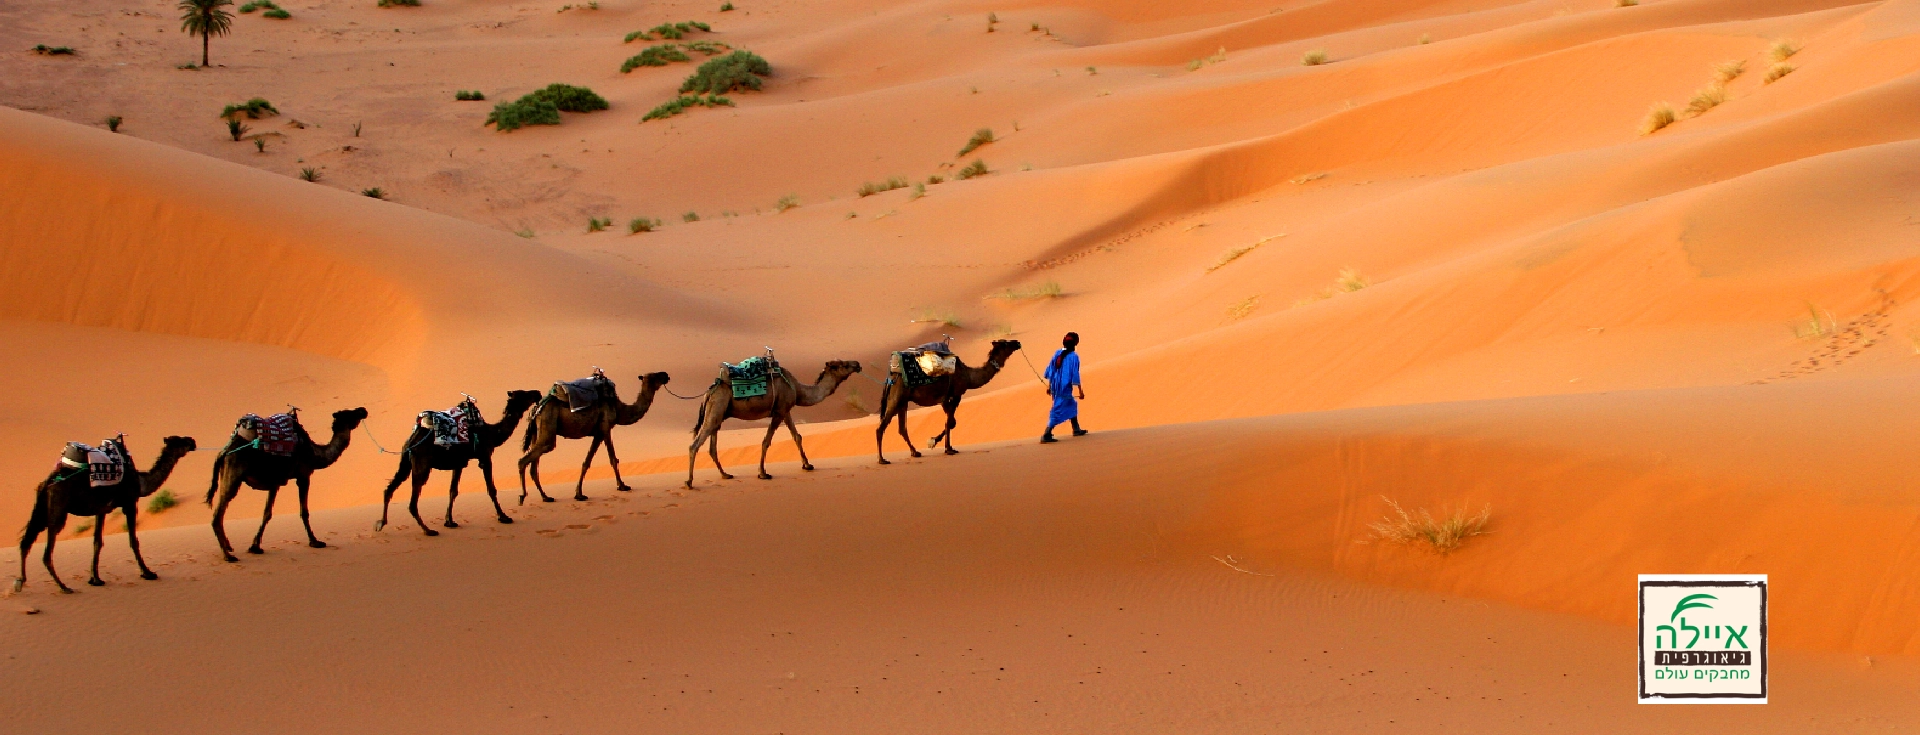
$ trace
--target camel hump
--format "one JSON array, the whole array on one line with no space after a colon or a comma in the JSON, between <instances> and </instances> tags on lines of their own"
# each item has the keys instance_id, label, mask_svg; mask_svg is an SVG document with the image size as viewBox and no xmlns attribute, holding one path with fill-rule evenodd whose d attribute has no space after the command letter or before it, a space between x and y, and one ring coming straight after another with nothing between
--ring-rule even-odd
<instances>
[{"instance_id":1,"label":"camel hump","mask_svg":"<svg viewBox=\"0 0 1920 735\"><path fill-rule=\"evenodd\" d=\"M771 375L779 371L777 365L768 358L761 356L755 356L746 359L737 364L722 363L719 379L729 384L734 398L748 398L766 395Z\"/></svg>"},{"instance_id":2,"label":"camel hump","mask_svg":"<svg viewBox=\"0 0 1920 735\"><path fill-rule=\"evenodd\" d=\"M579 412L591 407L603 399L610 400L617 400L617 392L611 380L599 375L568 381L562 381L554 383L547 396L565 398L572 412Z\"/></svg>"}]
</instances>

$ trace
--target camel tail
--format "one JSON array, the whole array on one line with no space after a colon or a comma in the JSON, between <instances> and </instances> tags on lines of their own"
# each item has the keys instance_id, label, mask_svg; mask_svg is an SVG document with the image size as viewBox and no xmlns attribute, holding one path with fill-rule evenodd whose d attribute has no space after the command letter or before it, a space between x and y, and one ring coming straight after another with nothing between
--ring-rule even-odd
<instances>
[{"instance_id":1,"label":"camel tail","mask_svg":"<svg viewBox=\"0 0 1920 735\"><path fill-rule=\"evenodd\" d=\"M22 531L20 542L23 546L28 546L34 538L38 536L44 525L48 510L49 482L43 481L36 487L35 494L36 499L32 513Z\"/></svg>"},{"instance_id":2,"label":"camel tail","mask_svg":"<svg viewBox=\"0 0 1920 735\"><path fill-rule=\"evenodd\" d=\"M214 462L208 489L204 499L205 504L211 506L218 489L218 484L226 457L224 451L221 455L217 456Z\"/></svg>"},{"instance_id":3,"label":"camel tail","mask_svg":"<svg viewBox=\"0 0 1920 735\"><path fill-rule=\"evenodd\" d=\"M538 420L541 411L548 402L547 398L543 398L536 403L527 419L525 431L523 435L522 449L523 453L530 450L537 432Z\"/></svg>"},{"instance_id":4,"label":"camel tail","mask_svg":"<svg viewBox=\"0 0 1920 735\"><path fill-rule=\"evenodd\" d=\"M707 402L703 400L698 410L696 422L691 432L694 436L698 436L705 423L705 417L707 413L708 406Z\"/></svg>"}]
</instances>

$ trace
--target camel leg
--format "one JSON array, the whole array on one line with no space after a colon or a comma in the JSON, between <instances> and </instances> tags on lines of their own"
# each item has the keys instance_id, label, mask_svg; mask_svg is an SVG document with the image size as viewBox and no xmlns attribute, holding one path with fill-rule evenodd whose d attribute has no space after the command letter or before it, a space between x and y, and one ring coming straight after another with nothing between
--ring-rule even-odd
<instances>
[{"instance_id":1,"label":"camel leg","mask_svg":"<svg viewBox=\"0 0 1920 735\"><path fill-rule=\"evenodd\" d=\"M892 417L893 406L891 402L893 393L891 381L883 387L883 391L879 401L880 422L876 430L876 451L878 459L878 464L886 465L891 463L884 457L884 436Z\"/></svg>"},{"instance_id":2,"label":"camel leg","mask_svg":"<svg viewBox=\"0 0 1920 735\"><path fill-rule=\"evenodd\" d=\"M944 406L946 417L945 427L942 434L945 444L944 454L953 455L959 453L953 447L952 441L953 435L953 430L957 424L956 412L960 402L958 396L947 400Z\"/></svg>"},{"instance_id":3,"label":"camel leg","mask_svg":"<svg viewBox=\"0 0 1920 735\"><path fill-rule=\"evenodd\" d=\"M592 439L588 452L582 466L576 485L576 493L573 499L577 501L588 500L583 491L584 479L594 457L605 439L599 435L595 435Z\"/></svg>"},{"instance_id":4,"label":"camel leg","mask_svg":"<svg viewBox=\"0 0 1920 735\"><path fill-rule=\"evenodd\" d=\"M48 503L47 498L48 491L44 486L36 491L36 504L21 534L19 544L19 574L12 585L12 593L18 593L24 588L27 570L27 562L32 546L47 526Z\"/></svg>"},{"instance_id":5,"label":"camel leg","mask_svg":"<svg viewBox=\"0 0 1920 735\"><path fill-rule=\"evenodd\" d=\"M216 502L211 524L226 562L239 562L238 558L232 554L233 548L224 530L224 514L237 493L240 480L237 474L233 476L223 476L220 483L221 487Z\"/></svg>"},{"instance_id":6,"label":"camel leg","mask_svg":"<svg viewBox=\"0 0 1920 735\"><path fill-rule=\"evenodd\" d=\"M308 498L310 489L310 477L300 477L295 480L299 504L299 512L303 527L309 539L309 548L324 548L328 545L316 537L310 525L310 515Z\"/></svg>"},{"instance_id":7,"label":"camel leg","mask_svg":"<svg viewBox=\"0 0 1920 735\"><path fill-rule=\"evenodd\" d=\"M802 442L802 437L798 432L790 412L786 418L785 423L795 443L802 460L802 465L801 467L803 471L813 471L815 468L810 462L806 455Z\"/></svg>"},{"instance_id":8,"label":"camel leg","mask_svg":"<svg viewBox=\"0 0 1920 735\"><path fill-rule=\"evenodd\" d=\"M923 456L911 440L908 428L908 420L906 415L910 407L904 397L898 414L899 432L910 451L910 457L919 458Z\"/></svg>"},{"instance_id":9,"label":"camel leg","mask_svg":"<svg viewBox=\"0 0 1920 735\"><path fill-rule=\"evenodd\" d=\"M439 532L429 527L420 516L418 512L418 504L420 495L429 473L416 470L411 483L411 492L409 506L409 512L426 536L437 536Z\"/></svg>"},{"instance_id":10,"label":"camel leg","mask_svg":"<svg viewBox=\"0 0 1920 735\"><path fill-rule=\"evenodd\" d=\"M90 586L104 586L105 582L99 578L99 559L104 543L103 537L106 514L104 510L94 517L93 532L93 548L90 578L87 583Z\"/></svg>"},{"instance_id":11,"label":"camel leg","mask_svg":"<svg viewBox=\"0 0 1920 735\"><path fill-rule=\"evenodd\" d=\"M608 460L612 467L616 480L616 490L623 492L629 492L633 489L625 483L620 473L619 463L613 442L612 442L610 430L605 442Z\"/></svg>"},{"instance_id":12,"label":"camel leg","mask_svg":"<svg viewBox=\"0 0 1920 735\"><path fill-rule=\"evenodd\" d=\"M544 432L537 433L535 441L518 462L521 488L520 504L525 505L527 478L530 470L535 488L539 493L543 502L556 502L546 494L538 474L538 468L540 457L554 449L557 444L553 436Z\"/></svg>"},{"instance_id":13,"label":"camel leg","mask_svg":"<svg viewBox=\"0 0 1920 735\"><path fill-rule=\"evenodd\" d=\"M513 524L513 519L505 513L498 501L497 491L493 477L490 456L483 456L478 462L489 497L496 511L497 519L502 524Z\"/></svg>"},{"instance_id":14,"label":"camel leg","mask_svg":"<svg viewBox=\"0 0 1920 735\"><path fill-rule=\"evenodd\" d=\"M262 520L250 547L246 551L251 554L264 554L261 544L265 530L270 522L279 487L267 489L267 495Z\"/></svg>"},{"instance_id":15,"label":"camel leg","mask_svg":"<svg viewBox=\"0 0 1920 735\"><path fill-rule=\"evenodd\" d=\"M452 513L458 492L458 486L465 467L460 467L452 470L449 488L449 497L443 526L447 528L458 528L459 526L453 517Z\"/></svg>"},{"instance_id":16,"label":"camel leg","mask_svg":"<svg viewBox=\"0 0 1920 735\"><path fill-rule=\"evenodd\" d=\"M765 480L774 478L765 470L766 459L773 437L780 426L783 418L777 411L770 418L770 423L762 442L758 478Z\"/></svg>"},{"instance_id":17,"label":"camel leg","mask_svg":"<svg viewBox=\"0 0 1920 735\"><path fill-rule=\"evenodd\" d=\"M55 543L59 535L63 531L67 517L62 503L55 502L50 504L46 527L47 538L43 551L43 565L54 582L63 593L72 594L74 590L65 585L55 570L53 559Z\"/></svg>"},{"instance_id":18,"label":"camel leg","mask_svg":"<svg viewBox=\"0 0 1920 735\"><path fill-rule=\"evenodd\" d=\"M411 450L403 449L398 469L383 492L383 505L382 516L374 525L374 531L381 532L388 523L388 512L392 498L400 483L412 473Z\"/></svg>"},{"instance_id":19,"label":"camel leg","mask_svg":"<svg viewBox=\"0 0 1920 735\"><path fill-rule=\"evenodd\" d=\"M714 463L722 479L728 480L735 479L733 475L727 473L721 465L717 449L718 445L717 429L708 437L708 446L710 457Z\"/></svg>"},{"instance_id":20,"label":"camel leg","mask_svg":"<svg viewBox=\"0 0 1920 735\"><path fill-rule=\"evenodd\" d=\"M137 536L137 503L125 505L122 509L127 528L127 533L129 545L141 574L141 578L147 580L157 580L159 576L149 568L144 561Z\"/></svg>"}]
</instances>

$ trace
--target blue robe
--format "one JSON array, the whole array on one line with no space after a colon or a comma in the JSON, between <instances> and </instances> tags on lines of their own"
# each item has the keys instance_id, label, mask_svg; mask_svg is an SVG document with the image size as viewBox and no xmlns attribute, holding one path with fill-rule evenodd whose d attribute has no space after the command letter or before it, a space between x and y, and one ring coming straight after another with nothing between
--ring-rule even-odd
<instances>
[{"instance_id":1,"label":"blue robe","mask_svg":"<svg viewBox=\"0 0 1920 735\"><path fill-rule=\"evenodd\" d=\"M1072 388L1080 384L1080 363L1077 353L1064 350L1056 350L1054 359L1048 362L1049 366L1045 374L1052 396L1053 402L1049 418L1049 427L1077 418L1078 413L1077 404ZM1057 360L1058 368L1054 367ZM1067 353L1062 357L1061 352Z\"/></svg>"}]
</instances>

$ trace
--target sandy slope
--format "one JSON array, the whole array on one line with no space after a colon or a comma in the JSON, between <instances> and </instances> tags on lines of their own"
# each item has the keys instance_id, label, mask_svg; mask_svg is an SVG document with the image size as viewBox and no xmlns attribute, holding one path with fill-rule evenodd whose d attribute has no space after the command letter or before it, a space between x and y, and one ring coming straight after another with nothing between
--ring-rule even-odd
<instances>
[{"instance_id":1,"label":"sandy slope","mask_svg":"<svg viewBox=\"0 0 1920 735\"><path fill-rule=\"evenodd\" d=\"M1020 614L1067 625L1134 589L1164 617L1124 633L1166 634L1235 663L1180 691L1211 704L1204 719L1142 678L1066 709L993 711L1091 724L1114 702L1141 703L1143 729L1257 730L1276 709L1332 729L1371 727L1392 706L1370 699L1344 719L1338 687L1304 699L1231 699L1235 671L1306 680L1320 670L1236 659L1178 616L1208 614L1245 641L1270 613L1321 621L1296 641L1332 636L1429 672L1479 639L1445 624L1375 644L1330 629L1341 614L1427 621L1449 596L1512 606L1462 618L1547 639L1621 635L1632 573L1757 570L1820 598L1782 594L1780 642L1806 654L1816 692L1867 682L1856 700L1824 694L1810 718L1890 706L1883 671L1848 671L1848 656L1918 655L1905 445L1920 351L1914 222L1920 1L1690 0L1508 2L1495 0L962 3L744 2L727 14L706 3L602 1L599 9L458 0L399 10L340 0L286 3L291 21L241 16L206 70L175 69L198 52L160 1L26 2L0 6L0 48L71 44L78 56L0 55L0 441L0 526L20 523L59 443L126 432L143 463L167 433L218 443L239 413L368 406L374 415L343 461L315 482L346 563L261 579L206 570L208 584L44 603L48 617L7 622L14 642L75 612L108 617L162 596L184 617L239 599L309 600L315 626L357 619L402 643L382 616L476 609L495 622L559 605L589 619L578 657L627 632L603 609L651 605L694 621L665 629L651 666L680 657L761 697L787 697L737 645L716 654L707 632L812 620L817 643L787 650L839 675L911 653L872 632L916 615L915 639L950 623L998 628ZM887 351L950 333L970 361L1009 333L1029 348L962 408L961 445L1032 438L1046 401L1029 371L1068 328L1086 335L1088 418L1100 442L1043 455L1023 447L869 474L876 384L861 378L802 415L812 456L849 458L801 486L842 495L796 511L777 491L716 500L700 523L660 538L599 525L585 539L454 545L412 556L413 541L355 539L386 476L414 413L474 394L494 413L503 393L606 368L631 393L639 372L669 370L683 395L704 389L717 365L772 347L803 378L829 358L883 365ZM683 18L715 24L710 39L761 52L776 68L764 91L735 93L736 106L640 124L690 67L618 72L625 32ZM1386 495L1417 506L1491 503L1499 531L1447 560L1356 544ZM491 103L453 102L454 89L502 100L557 80L593 86L613 108L503 135L479 125ZM681 474L693 404L663 397L647 420L616 433L626 468L659 492ZM1082 492L1189 509L1178 564L1116 565L1141 530ZM846 704L665 710L661 725L702 729L833 723ZM772 563L798 582L756 590L701 584L706 567L578 566L583 558L700 558L718 546L750 571ZM1722 105L1648 137L1635 132L1649 104L1685 102L1724 60L1747 63ZM938 688L867 711L860 727L963 721ZM147 519L166 554L206 556L205 509L193 504ZM982 487L1028 488L1000 516L1032 524L1033 537L998 539L962 514ZM1591 683L1538 710L1461 709L1482 727L1624 700ZM284 114L250 123L267 150L229 139L215 112L248 96L268 96ZM526 640L465 670L566 673L568 662ZM918 549L866 514L881 499L954 535ZM1282 575L1243 596L1219 586L1211 554L1233 553ZM628 682L605 656L577 729L593 729ZM508 585L546 590L476 597L447 580L497 566ZM762 429L743 425L723 436L729 466L751 464ZM320 601L299 590L340 588L376 569L385 593ZM938 175L947 182L859 198L861 182ZM1764 84L1771 42L1799 44L1792 74ZM585 447L575 442L545 464L549 484L570 479ZM211 455L184 461L173 491L198 496ZM515 555L531 544L613 544L546 555L539 573ZM1529 664L1487 663L1507 683L1552 679ZM618 584L560 600L588 579L544 575L556 565ZM744 600L777 608L766 619L713 617ZM981 601L937 590L938 572L958 572ZM1334 588L1366 605L1331 608L1302 594ZM1713 518L1702 537L1673 532L1672 516ZM954 153L981 126L999 138L963 159ZM430 650L460 658L473 642L451 632ZM1613 675L1600 648L1582 662L1594 681ZM968 182L950 177L977 157L995 172ZM1093 480L1084 490L1041 483L1057 471ZM626 219L666 219L661 231L627 236ZM902 556L881 569L860 562L870 548ZM941 418L920 410L912 429L923 440ZM588 510L516 509L554 522ZM1052 282L1060 298L1006 298ZM1004 567L1047 583L986 579ZM1084 662L1044 656L1051 677ZM792 537L763 530L798 511ZM613 232L585 233L588 217L613 218ZM1344 270L1370 285L1329 290ZM457 674L434 693L481 686Z\"/></svg>"}]
</instances>

